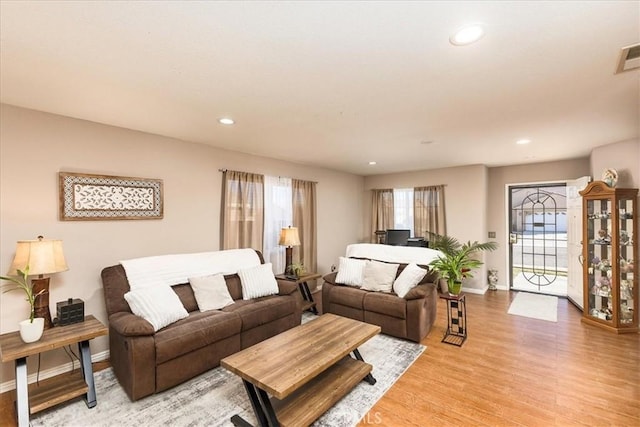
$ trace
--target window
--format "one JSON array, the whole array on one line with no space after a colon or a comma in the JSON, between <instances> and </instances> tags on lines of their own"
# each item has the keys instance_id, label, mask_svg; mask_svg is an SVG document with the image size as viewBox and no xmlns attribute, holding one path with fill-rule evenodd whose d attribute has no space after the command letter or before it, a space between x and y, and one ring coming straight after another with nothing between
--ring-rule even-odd
<instances>
[{"instance_id":1,"label":"window","mask_svg":"<svg viewBox=\"0 0 640 427\"><path fill-rule=\"evenodd\" d=\"M253 248L261 251L266 262L272 262L275 274L285 270L285 248L278 245L280 230L288 226L297 226L301 245L294 248L294 262L302 262L309 271L315 271L317 264L316 235L316 183L289 178L266 176L244 172L223 170L224 175L223 180L222 203L224 207L222 214L221 249Z\"/></svg>"},{"instance_id":2,"label":"window","mask_svg":"<svg viewBox=\"0 0 640 427\"><path fill-rule=\"evenodd\" d=\"M414 196L414 192L413 188L407 188L403 189L393 189L394 197L394 229L407 229L411 230L411 236L414 236L414 209L413 204Z\"/></svg>"}]
</instances>

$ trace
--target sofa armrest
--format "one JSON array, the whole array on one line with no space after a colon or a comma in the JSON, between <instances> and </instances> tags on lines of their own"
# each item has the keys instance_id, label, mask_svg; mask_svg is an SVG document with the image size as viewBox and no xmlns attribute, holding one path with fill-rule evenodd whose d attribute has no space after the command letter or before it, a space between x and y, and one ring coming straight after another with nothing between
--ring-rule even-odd
<instances>
[{"instance_id":1,"label":"sofa armrest","mask_svg":"<svg viewBox=\"0 0 640 427\"><path fill-rule=\"evenodd\" d=\"M336 285L336 278L338 273L337 272L333 272L324 276L323 279L324 281L333 285Z\"/></svg>"},{"instance_id":2,"label":"sofa armrest","mask_svg":"<svg viewBox=\"0 0 640 427\"><path fill-rule=\"evenodd\" d=\"M294 293L294 292L298 292L298 285L294 282L286 280L277 279L277 282L279 290L278 295L284 296L285 295L290 295Z\"/></svg>"},{"instance_id":3,"label":"sofa armrest","mask_svg":"<svg viewBox=\"0 0 640 427\"><path fill-rule=\"evenodd\" d=\"M123 336L147 336L156 334L153 327L148 321L134 314L126 312L119 312L109 316L109 324L117 333Z\"/></svg>"},{"instance_id":4,"label":"sofa armrest","mask_svg":"<svg viewBox=\"0 0 640 427\"><path fill-rule=\"evenodd\" d=\"M433 289L437 286L433 283L424 284L418 285L410 290L404 297L405 300L409 300L425 298L433 293Z\"/></svg>"}]
</instances>

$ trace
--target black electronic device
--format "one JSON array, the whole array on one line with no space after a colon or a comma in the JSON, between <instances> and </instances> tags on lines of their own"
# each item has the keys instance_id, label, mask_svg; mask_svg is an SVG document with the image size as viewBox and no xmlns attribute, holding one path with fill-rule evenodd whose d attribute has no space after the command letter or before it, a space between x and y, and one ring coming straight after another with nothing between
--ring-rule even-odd
<instances>
[{"instance_id":1,"label":"black electronic device","mask_svg":"<svg viewBox=\"0 0 640 427\"><path fill-rule=\"evenodd\" d=\"M56 303L57 312L56 325L61 326L83 322L84 320L84 304L83 300L79 299L68 298L68 300Z\"/></svg>"},{"instance_id":2,"label":"black electronic device","mask_svg":"<svg viewBox=\"0 0 640 427\"><path fill-rule=\"evenodd\" d=\"M402 229L386 229L385 242L386 245L403 246L407 246L407 243L410 236L411 231Z\"/></svg>"},{"instance_id":3,"label":"black electronic device","mask_svg":"<svg viewBox=\"0 0 640 427\"><path fill-rule=\"evenodd\" d=\"M407 246L416 247L428 247L429 242L420 237L415 237L417 238L409 238L407 242Z\"/></svg>"}]
</instances>

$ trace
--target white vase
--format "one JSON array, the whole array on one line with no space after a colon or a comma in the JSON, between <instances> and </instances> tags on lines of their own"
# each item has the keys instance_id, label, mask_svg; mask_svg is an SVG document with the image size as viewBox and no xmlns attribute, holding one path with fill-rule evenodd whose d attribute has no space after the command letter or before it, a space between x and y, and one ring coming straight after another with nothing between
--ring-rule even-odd
<instances>
[{"instance_id":1,"label":"white vase","mask_svg":"<svg viewBox=\"0 0 640 427\"><path fill-rule=\"evenodd\" d=\"M30 319L24 320L19 323L21 339L26 343L30 343L38 341L41 337L43 333L44 327L44 318L34 318L32 323Z\"/></svg>"}]
</instances>

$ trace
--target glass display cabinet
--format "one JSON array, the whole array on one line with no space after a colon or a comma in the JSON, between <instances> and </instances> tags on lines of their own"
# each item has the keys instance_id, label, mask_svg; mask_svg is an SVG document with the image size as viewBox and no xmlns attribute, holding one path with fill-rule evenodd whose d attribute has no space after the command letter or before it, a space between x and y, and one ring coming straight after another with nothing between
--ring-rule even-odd
<instances>
[{"instance_id":1,"label":"glass display cabinet","mask_svg":"<svg viewBox=\"0 0 640 427\"><path fill-rule=\"evenodd\" d=\"M583 196L583 229L584 309L582 321L617 333L638 332L638 276L634 271L634 263L638 258L637 227L638 222L636 210L637 206L638 189L613 188L601 181L594 181L579 193Z\"/></svg>"}]
</instances>

